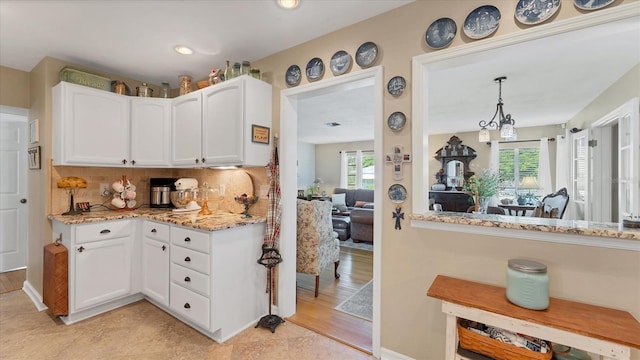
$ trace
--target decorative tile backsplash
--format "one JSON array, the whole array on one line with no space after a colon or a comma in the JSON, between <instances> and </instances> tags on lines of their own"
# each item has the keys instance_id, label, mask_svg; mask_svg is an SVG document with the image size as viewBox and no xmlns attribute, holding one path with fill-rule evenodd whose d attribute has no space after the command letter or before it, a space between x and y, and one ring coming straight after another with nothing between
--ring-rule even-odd
<instances>
[{"instance_id":1,"label":"decorative tile backsplash","mask_svg":"<svg viewBox=\"0 0 640 360\"><path fill-rule=\"evenodd\" d=\"M106 210L106 208L98 205L103 205L109 208L113 208L110 203L112 197L100 197L100 183L110 184L125 177L136 186L136 207L149 207L149 178L178 178L185 177L196 178L200 187L205 182L212 187L224 185L233 177L233 172L242 171L248 173L254 184L254 194L259 196L259 201L251 207L251 213L258 215L265 216L268 205L266 194L259 193L261 189L268 189L269 180L264 167L253 167L238 169L223 170L213 169L152 169L118 168L56 166L52 168L51 185L51 214L59 214L69 210L69 197L64 189L57 188L57 181L63 177L74 176L84 178L88 182L88 187L84 189L79 189L74 198L75 203L80 202L89 202L93 210ZM221 210L226 210L224 202L209 202Z\"/></svg>"}]
</instances>

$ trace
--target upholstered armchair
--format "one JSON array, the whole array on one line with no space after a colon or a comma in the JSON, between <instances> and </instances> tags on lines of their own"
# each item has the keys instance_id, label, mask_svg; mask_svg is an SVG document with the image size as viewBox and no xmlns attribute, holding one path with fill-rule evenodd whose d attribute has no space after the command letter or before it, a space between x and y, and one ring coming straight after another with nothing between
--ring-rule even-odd
<instances>
[{"instance_id":1,"label":"upholstered armchair","mask_svg":"<svg viewBox=\"0 0 640 360\"><path fill-rule=\"evenodd\" d=\"M296 272L301 273L315 275L315 297L318 297L319 281L319 276L323 269L331 263L334 263L334 276L337 280L340 276L338 272L340 247L337 233L333 231L332 222L332 203L328 201L309 201L297 199L297 245Z\"/></svg>"}]
</instances>

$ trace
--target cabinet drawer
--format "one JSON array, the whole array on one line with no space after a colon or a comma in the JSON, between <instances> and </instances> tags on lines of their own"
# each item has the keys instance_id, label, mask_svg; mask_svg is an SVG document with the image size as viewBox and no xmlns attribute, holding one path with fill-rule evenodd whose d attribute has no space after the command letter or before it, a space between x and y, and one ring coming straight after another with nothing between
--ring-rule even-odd
<instances>
[{"instance_id":1,"label":"cabinet drawer","mask_svg":"<svg viewBox=\"0 0 640 360\"><path fill-rule=\"evenodd\" d=\"M179 246L171 245L171 262L186 267L190 269L198 271L207 275L209 275L210 271L210 266L209 255L198 252L180 247Z\"/></svg>"},{"instance_id":2,"label":"cabinet drawer","mask_svg":"<svg viewBox=\"0 0 640 360\"><path fill-rule=\"evenodd\" d=\"M174 283L207 296L210 295L210 280L209 276L176 264L171 264L171 281Z\"/></svg>"},{"instance_id":3,"label":"cabinet drawer","mask_svg":"<svg viewBox=\"0 0 640 360\"><path fill-rule=\"evenodd\" d=\"M120 220L118 221L113 221L84 225L78 225L76 228L76 244L119 238L131 236L133 229L133 223L129 220Z\"/></svg>"},{"instance_id":4,"label":"cabinet drawer","mask_svg":"<svg viewBox=\"0 0 640 360\"><path fill-rule=\"evenodd\" d=\"M186 248L208 253L206 254L210 253L210 237L208 233L199 232L185 229L177 227L171 227L171 243Z\"/></svg>"},{"instance_id":5,"label":"cabinet drawer","mask_svg":"<svg viewBox=\"0 0 640 360\"><path fill-rule=\"evenodd\" d=\"M170 289L170 307L172 310L206 329L209 329L210 319L210 307L208 298L195 293L180 286L172 283Z\"/></svg>"},{"instance_id":6,"label":"cabinet drawer","mask_svg":"<svg viewBox=\"0 0 640 360\"><path fill-rule=\"evenodd\" d=\"M143 223L143 236L158 240L163 242L168 243L170 238L170 227L168 224L164 224L145 220Z\"/></svg>"}]
</instances>

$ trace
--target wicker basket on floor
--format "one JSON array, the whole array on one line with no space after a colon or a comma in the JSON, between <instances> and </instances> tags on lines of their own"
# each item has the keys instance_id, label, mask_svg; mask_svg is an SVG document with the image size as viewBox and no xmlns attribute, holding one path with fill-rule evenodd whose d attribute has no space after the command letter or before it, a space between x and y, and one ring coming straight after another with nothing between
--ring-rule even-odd
<instances>
[{"instance_id":1,"label":"wicker basket on floor","mask_svg":"<svg viewBox=\"0 0 640 360\"><path fill-rule=\"evenodd\" d=\"M460 325L460 320L458 320L457 328L460 347L475 352L482 354L497 360L550 360L552 357L552 351L545 353L540 353L524 348L520 348L473 332Z\"/></svg>"}]
</instances>

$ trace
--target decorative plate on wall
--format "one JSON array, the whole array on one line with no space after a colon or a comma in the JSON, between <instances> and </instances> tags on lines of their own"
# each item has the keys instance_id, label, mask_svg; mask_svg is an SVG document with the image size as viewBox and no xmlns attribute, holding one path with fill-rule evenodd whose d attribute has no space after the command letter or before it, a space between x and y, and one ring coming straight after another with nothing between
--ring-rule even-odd
<instances>
[{"instance_id":1,"label":"decorative plate on wall","mask_svg":"<svg viewBox=\"0 0 640 360\"><path fill-rule=\"evenodd\" d=\"M573 0L575 6L583 10L595 10L600 9L609 5L615 1L616 0Z\"/></svg>"},{"instance_id":2,"label":"decorative plate on wall","mask_svg":"<svg viewBox=\"0 0 640 360\"><path fill-rule=\"evenodd\" d=\"M464 21L463 30L466 36L472 39L480 39L488 36L497 30L501 17L500 11L495 6L489 5L485 5L477 8L470 12Z\"/></svg>"},{"instance_id":3,"label":"decorative plate on wall","mask_svg":"<svg viewBox=\"0 0 640 360\"><path fill-rule=\"evenodd\" d=\"M378 54L378 48L376 44L372 42L366 42L359 47L356 52L356 62L361 68L365 68L369 67L374 64L377 58Z\"/></svg>"},{"instance_id":4,"label":"decorative plate on wall","mask_svg":"<svg viewBox=\"0 0 640 360\"><path fill-rule=\"evenodd\" d=\"M324 72L324 64L321 59L316 57L310 60L307 65L306 70L306 76L309 82L319 80L323 76Z\"/></svg>"},{"instance_id":5,"label":"decorative plate on wall","mask_svg":"<svg viewBox=\"0 0 640 360\"><path fill-rule=\"evenodd\" d=\"M351 67L352 63L351 57L345 50L340 50L333 55L330 61L330 68L334 76L338 76L347 73Z\"/></svg>"},{"instance_id":6,"label":"decorative plate on wall","mask_svg":"<svg viewBox=\"0 0 640 360\"><path fill-rule=\"evenodd\" d=\"M426 32L425 37L426 44L430 47L434 49L440 49L445 47L449 45L454 39L457 32L457 26L454 20L447 18L440 18L432 23L428 28Z\"/></svg>"},{"instance_id":7,"label":"decorative plate on wall","mask_svg":"<svg viewBox=\"0 0 640 360\"><path fill-rule=\"evenodd\" d=\"M515 18L524 25L534 25L545 21L555 14L560 7L562 1L558 0L519 0L516 6L515 13Z\"/></svg>"},{"instance_id":8,"label":"decorative plate on wall","mask_svg":"<svg viewBox=\"0 0 640 360\"><path fill-rule=\"evenodd\" d=\"M406 80L401 76L395 76L388 81L387 88L388 92L393 96L399 96L404 92L406 85Z\"/></svg>"},{"instance_id":9,"label":"decorative plate on wall","mask_svg":"<svg viewBox=\"0 0 640 360\"><path fill-rule=\"evenodd\" d=\"M301 79L301 70L299 66L297 65L292 65L287 69L285 77L286 83L290 86L296 86L300 83Z\"/></svg>"},{"instance_id":10,"label":"decorative plate on wall","mask_svg":"<svg viewBox=\"0 0 640 360\"><path fill-rule=\"evenodd\" d=\"M388 118L388 126L391 130L395 131L399 131L403 129L406 124L406 119L407 121L405 114L401 112L393 112Z\"/></svg>"},{"instance_id":11,"label":"decorative plate on wall","mask_svg":"<svg viewBox=\"0 0 640 360\"><path fill-rule=\"evenodd\" d=\"M392 202L397 204L402 203L406 200L407 196L407 191L405 187L403 185L399 184L394 184L389 187L388 191L388 195L390 199Z\"/></svg>"}]
</instances>

